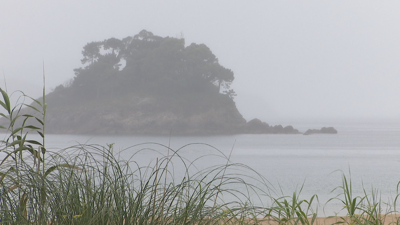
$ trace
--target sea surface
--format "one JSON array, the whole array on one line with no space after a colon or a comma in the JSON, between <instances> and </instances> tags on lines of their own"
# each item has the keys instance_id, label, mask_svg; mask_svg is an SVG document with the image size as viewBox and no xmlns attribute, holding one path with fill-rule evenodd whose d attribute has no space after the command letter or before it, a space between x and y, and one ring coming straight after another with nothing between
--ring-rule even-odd
<instances>
[{"instance_id":1,"label":"sea surface","mask_svg":"<svg viewBox=\"0 0 400 225\"><path fill-rule=\"evenodd\" d=\"M333 190L342 185L343 174L352 181L353 196L360 196L374 192L382 202L389 202L393 207L393 201L397 194L397 185L400 180L400 123L362 124L333 124L338 131L336 135L325 134L305 135L240 135L218 136L139 136L117 135L103 136L81 135L47 135L46 144L49 149L56 150L77 144L100 144L104 145L114 143L114 151L121 159L137 161L141 165L154 165L158 159L172 154L177 150L180 157L177 161L184 161L189 164L194 161L194 165L190 165L191 171L202 170L211 166L224 165L228 162L246 165L255 170L253 172L239 165L237 172L254 177L265 178L265 183L256 185L275 197L290 195L296 191L302 199L310 199L312 195L317 194L319 198L318 215L345 214L342 210L343 204L338 200L333 200L326 204L328 200L340 194L340 189ZM177 177L183 176L185 166L176 161L174 171ZM300 124L295 127L305 131L306 128L322 128L320 124ZM254 203L267 205L271 204L264 195L259 200L256 195ZM232 169L231 174L236 173L236 169ZM252 181L244 177L246 181Z\"/></svg>"}]
</instances>

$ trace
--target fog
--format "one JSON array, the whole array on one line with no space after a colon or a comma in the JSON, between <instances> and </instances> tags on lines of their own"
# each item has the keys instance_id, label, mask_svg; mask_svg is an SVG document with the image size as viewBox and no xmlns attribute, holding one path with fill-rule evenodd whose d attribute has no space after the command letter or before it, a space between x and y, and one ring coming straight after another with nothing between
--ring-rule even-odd
<instances>
[{"instance_id":1,"label":"fog","mask_svg":"<svg viewBox=\"0 0 400 225\"><path fill-rule=\"evenodd\" d=\"M89 42L100 41L113 37L120 38L135 35L144 28L158 36L184 37L187 45L194 42L206 44L219 59L220 64L234 71L235 77L232 87L237 93L235 101L239 110L247 120L256 117L271 124L285 124L295 122L365 121L380 120L389 121L400 121L400 26L399 1L316 1L172 1L81 1L72 0L68 1L3 1L0 10L0 68L6 81L8 91L21 90L34 97L39 97L42 90L43 62L46 76L47 92L73 78L73 69L81 67L82 47ZM1 81L0 86L4 87L5 83Z\"/></svg>"}]
</instances>

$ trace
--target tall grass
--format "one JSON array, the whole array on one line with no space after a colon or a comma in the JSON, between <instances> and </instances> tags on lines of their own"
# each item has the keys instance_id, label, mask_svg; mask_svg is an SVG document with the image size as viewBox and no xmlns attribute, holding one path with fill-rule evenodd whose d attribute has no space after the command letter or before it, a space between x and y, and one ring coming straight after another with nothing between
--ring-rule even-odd
<instances>
[{"instance_id":1,"label":"tall grass","mask_svg":"<svg viewBox=\"0 0 400 225\"><path fill-rule=\"evenodd\" d=\"M45 149L45 118L46 104L33 99L34 104L30 105L21 102L12 108L7 92L1 90L2 98L1 105L6 112L0 115L7 121L7 125L2 127L7 131L7 136L2 142L1 150L2 158L0 165L0 218L2 224L222 224L239 224L258 223L257 219L265 212L266 208L254 206L251 201L251 195L262 193L266 197L265 189L248 183L235 172L229 172L233 168L246 169L245 165L230 163L229 158L223 155L228 162L224 165L212 167L195 172L191 169L192 163L181 157L178 150L168 149L171 153L156 160L153 164L144 166L135 161L135 157L125 160L119 160L118 155L114 153L113 145L76 145L57 152ZM184 175L178 179L174 175L174 164L178 159L184 166ZM39 133L41 140L30 139L30 133ZM226 202L221 197L231 195L232 201ZM26 111L23 107L31 109ZM28 98L22 93L23 98ZM266 183L260 179L261 183Z\"/></svg>"},{"instance_id":2,"label":"tall grass","mask_svg":"<svg viewBox=\"0 0 400 225\"><path fill-rule=\"evenodd\" d=\"M275 198L273 204L269 209L268 213L265 217L280 224L305 224L309 225L315 223L317 216L317 208L314 212L313 206L314 200L318 201L318 196L314 195L308 200L302 199L301 200L299 196L303 188L303 185L299 191L300 192L294 192L292 196L287 196Z\"/></svg>"},{"instance_id":3,"label":"tall grass","mask_svg":"<svg viewBox=\"0 0 400 225\"><path fill-rule=\"evenodd\" d=\"M371 194L368 194L364 187L363 190L364 195L360 196L354 196L353 191L351 179L349 180L343 173L342 178L342 185L337 187L332 191L339 190L340 194L335 197L328 200L328 204L331 201L337 201L341 202L346 213L346 216L340 216L341 221L337 223L354 224L368 224L372 225L395 224L400 224L400 221L396 217L397 212L395 209L396 204L396 200L393 201L393 203L386 203L381 200L378 194L377 190L372 189ZM386 221L389 215L395 216L395 218L390 218L390 222Z\"/></svg>"},{"instance_id":4,"label":"tall grass","mask_svg":"<svg viewBox=\"0 0 400 225\"><path fill-rule=\"evenodd\" d=\"M219 156L224 158L227 163L200 170L193 170L194 161L189 161L180 154L183 148L175 150L167 146L159 145L167 150L168 154L162 155L150 164L144 165L136 161L136 152L128 159L121 160L113 145L77 145L58 151L48 150L45 145L45 122L46 110L45 97L40 101L31 98L20 92L20 100L27 99L34 102L29 105L21 101L12 106L8 93L0 89L2 97L0 104L4 111L1 115L6 133L0 149L0 224L224 224L318 224L318 195L313 195L309 200L299 198L302 188L290 196L276 196L267 181L255 171L245 165L230 162L230 157L215 149ZM364 189L364 196L353 196L351 181L343 175L342 184L334 190L342 192L327 202L336 201L343 205L346 215L339 218L337 223L358 224L387 224L386 217L395 213L396 200L390 204L383 203L375 190L369 194ZM183 166L183 172L178 177L174 171L178 163ZM32 133L40 134L40 140L30 138ZM267 204L255 206L254 199ZM391 224L400 224L397 220ZM138 151L149 151L145 148Z\"/></svg>"}]
</instances>

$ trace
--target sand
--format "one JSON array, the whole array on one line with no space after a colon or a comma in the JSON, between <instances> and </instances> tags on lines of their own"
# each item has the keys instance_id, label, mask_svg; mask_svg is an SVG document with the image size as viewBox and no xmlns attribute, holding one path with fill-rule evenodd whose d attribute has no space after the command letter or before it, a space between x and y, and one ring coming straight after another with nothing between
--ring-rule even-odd
<instances>
[{"instance_id":1,"label":"sand","mask_svg":"<svg viewBox=\"0 0 400 225\"><path fill-rule=\"evenodd\" d=\"M340 217L318 217L316 220L315 225L330 225L344 220ZM400 215L388 215L385 217L384 224L387 225L392 224L396 224L397 219L399 219ZM265 221L261 223L264 225L278 225L278 223L277 222L269 221ZM348 217L344 217L344 219L348 220ZM343 223L346 224L351 224L349 223Z\"/></svg>"}]
</instances>

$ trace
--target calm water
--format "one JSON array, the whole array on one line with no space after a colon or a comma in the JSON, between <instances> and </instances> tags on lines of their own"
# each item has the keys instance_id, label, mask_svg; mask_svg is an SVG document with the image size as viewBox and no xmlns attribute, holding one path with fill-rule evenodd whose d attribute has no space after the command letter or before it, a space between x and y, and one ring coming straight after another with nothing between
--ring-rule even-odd
<instances>
[{"instance_id":1,"label":"calm water","mask_svg":"<svg viewBox=\"0 0 400 225\"><path fill-rule=\"evenodd\" d=\"M121 153L121 157L125 159L131 157L133 153L142 148L151 148L160 152L145 151L137 155L132 159L145 165L168 153L167 149L160 146L149 144L128 148L136 144L148 142L155 142L169 146L175 150L190 143L206 143L215 147L226 155L232 154L230 160L235 163L242 163L251 167L267 179L272 189L276 191L282 190L284 194L290 194L294 191L299 190L302 184L305 184L300 197L307 199L314 194L318 194L322 208L327 200L336 196L331 191L341 184L341 176L343 171L347 176L351 173L354 195L362 195L362 186L369 192L374 188L379 190L382 200L387 202L396 195L396 186L400 179L400 124L335 124L335 128L340 132L336 135L240 135L207 137L129 136L88 136L66 135L47 135L47 147L55 149L65 147L79 143L93 143L100 144L115 143L115 150L128 149ZM213 155L218 152L207 145L189 145L180 150L180 155L186 158L190 161L206 154L206 157L198 160L196 164L198 169L214 165L223 165L227 160ZM334 212L338 212L342 206L338 201L325 205L325 212L330 215ZM307 128L320 128L320 125L305 125L303 129L301 125L294 126L303 130ZM178 171L183 168L178 166L175 171L178 175L183 172ZM318 214L323 215L321 207Z\"/></svg>"}]
</instances>

